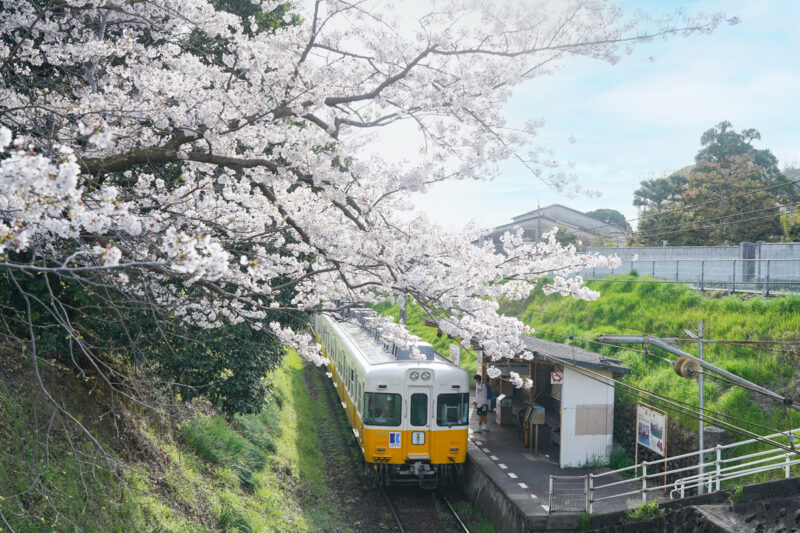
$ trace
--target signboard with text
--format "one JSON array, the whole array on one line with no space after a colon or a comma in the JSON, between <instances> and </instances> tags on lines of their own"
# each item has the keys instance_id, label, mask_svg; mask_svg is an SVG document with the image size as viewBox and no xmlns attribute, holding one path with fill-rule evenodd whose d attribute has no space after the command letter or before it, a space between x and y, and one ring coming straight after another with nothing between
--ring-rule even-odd
<instances>
[{"instance_id":1,"label":"signboard with text","mask_svg":"<svg viewBox=\"0 0 800 533\"><path fill-rule=\"evenodd\" d=\"M662 456L665 456L666 444L666 437L667 417L665 413L644 404L639 403L637 406L636 429L636 439L637 444L645 447Z\"/></svg>"},{"instance_id":2,"label":"signboard with text","mask_svg":"<svg viewBox=\"0 0 800 533\"><path fill-rule=\"evenodd\" d=\"M450 359L454 362L456 366L460 366L460 357L461 351L459 345L451 343L449 349L449 355Z\"/></svg>"}]
</instances>

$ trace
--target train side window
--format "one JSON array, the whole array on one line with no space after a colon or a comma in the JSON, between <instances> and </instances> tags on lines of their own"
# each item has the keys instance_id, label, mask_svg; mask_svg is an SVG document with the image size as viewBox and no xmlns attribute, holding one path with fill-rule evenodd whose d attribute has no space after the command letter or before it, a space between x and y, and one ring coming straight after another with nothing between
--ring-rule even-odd
<instances>
[{"instance_id":1,"label":"train side window","mask_svg":"<svg viewBox=\"0 0 800 533\"><path fill-rule=\"evenodd\" d=\"M437 424L440 426L467 426L469 413L468 404L468 393L447 393L445 394L439 394L437 400Z\"/></svg>"},{"instance_id":2,"label":"train side window","mask_svg":"<svg viewBox=\"0 0 800 533\"><path fill-rule=\"evenodd\" d=\"M355 374L354 369L350 368L350 388L353 393L355 393L356 392L355 387Z\"/></svg>"},{"instance_id":3,"label":"train side window","mask_svg":"<svg viewBox=\"0 0 800 533\"><path fill-rule=\"evenodd\" d=\"M374 393L368 392L364 394L365 400L365 408L364 423L368 425L387 426L398 426L401 424L402 412L402 399L400 394L392 393Z\"/></svg>"},{"instance_id":4,"label":"train side window","mask_svg":"<svg viewBox=\"0 0 800 533\"><path fill-rule=\"evenodd\" d=\"M428 413L427 414L428 396L424 393L415 393L411 395L410 404L410 424L414 426L423 426L427 425Z\"/></svg>"}]
</instances>

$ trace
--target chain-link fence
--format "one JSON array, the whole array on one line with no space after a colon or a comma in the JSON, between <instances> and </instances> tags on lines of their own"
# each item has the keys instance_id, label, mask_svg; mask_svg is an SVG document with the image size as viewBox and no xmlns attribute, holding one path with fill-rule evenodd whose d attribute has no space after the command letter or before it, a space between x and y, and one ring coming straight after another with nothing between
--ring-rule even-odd
<instances>
[{"instance_id":1,"label":"chain-link fence","mask_svg":"<svg viewBox=\"0 0 800 533\"><path fill-rule=\"evenodd\" d=\"M588 512L588 476L559 476L551 475L549 487L549 513L562 512Z\"/></svg>"},{"instance_id":2,"label":"chain-link fence","mask_svg":"<svg viewBox=\"0 0 800 533\"><path fill-rule=\"evenodd\" d=\"M584 278L595 279L627 274L634 270L641 276L649 276L658 280L686 283L690 283L700 289L725 290L729 292L745 291L750 292L759 292L766 296L771 292L800 292L800 259L677 259L671 260L659 259L657 260L624 260L619 267L585 269L580 273Z\"/></svg>"}]
</instances>

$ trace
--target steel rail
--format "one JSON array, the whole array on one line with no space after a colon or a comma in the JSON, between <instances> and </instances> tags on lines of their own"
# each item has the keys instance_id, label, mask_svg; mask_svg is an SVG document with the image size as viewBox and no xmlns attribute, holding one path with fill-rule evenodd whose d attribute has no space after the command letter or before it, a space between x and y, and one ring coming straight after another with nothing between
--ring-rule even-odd
<instances>
[{"instance_id":1,"label":"steel rail","mask_svg":"<svg viewBox=\"0 0 800 533\"><path fill-rule=\"evenodd\" d=\"M449 501L441 491L437 491L439 496L445 504L455 520L459 530L463 533L471 533L467 527L458 515L454 508Z\"/></svg>"},{"instance_id":2,"label":"steel rail","mask_svg":"<svg viewBox=\"0 0 800 533\"><path fill-rule=\"evenodd\" d=\"M399 533L405 533L405 529L399 517L399 515L395 506L388 494L387 491L382 488L381 487L380 491L385 500L394 519L398 527Z\"/></svg>"}]
</instances>

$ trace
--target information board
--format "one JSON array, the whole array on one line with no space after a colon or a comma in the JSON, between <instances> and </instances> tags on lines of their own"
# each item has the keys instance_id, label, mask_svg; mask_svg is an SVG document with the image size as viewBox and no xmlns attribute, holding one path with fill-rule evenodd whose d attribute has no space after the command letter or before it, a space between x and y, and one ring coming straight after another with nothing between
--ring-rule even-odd
<instances>
[{"instance_id":1,"label":"information board","mask_svg":"<svg viewBox=\"0 0 800 533\"><path fill-rule=\"evenodd\" d=\"M665 413L644 404L639 403L637 406L636 428L637 444L648 448L661 456L665 456L666 442L666 433L667 417Z\"/></svg>"},{"instance_id":2,"label":"information board","mask_svg":"<svg viewBox=\"0 0 800 533\"><path fill-rule=\"evenodd\" d=\"M460 357L461 351L459 345L451 343L449 347L449 355L450 359L454 362L456 366L460 366Z\"/></svg>"}]
</instances>

